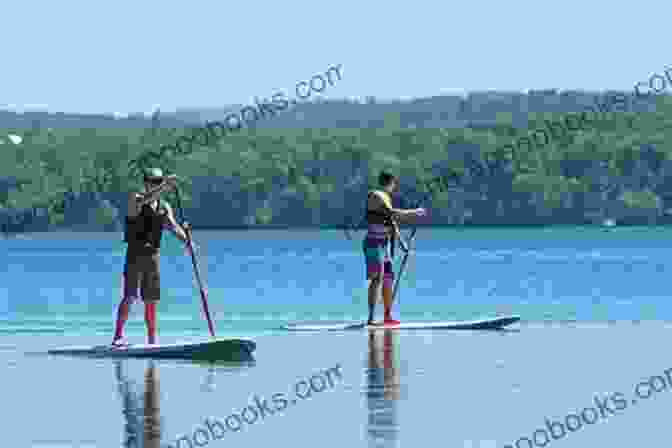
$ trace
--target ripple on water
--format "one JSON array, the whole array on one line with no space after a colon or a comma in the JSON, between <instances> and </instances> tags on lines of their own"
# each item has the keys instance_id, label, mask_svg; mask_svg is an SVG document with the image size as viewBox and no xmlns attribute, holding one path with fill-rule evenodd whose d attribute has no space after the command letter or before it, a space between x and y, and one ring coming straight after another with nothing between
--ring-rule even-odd
<instances>
[{"instance_id":1,"label":"ripple on water","mask_svg":"<svg viewBox=\"0 0 672 448\"><path fill-rule=\"evenodd\" d=\"M19 364L17 360L15 359L8 359L6 363L6 366L10 368L16 368L18 365Z\"/></svg>"}]
</instances>

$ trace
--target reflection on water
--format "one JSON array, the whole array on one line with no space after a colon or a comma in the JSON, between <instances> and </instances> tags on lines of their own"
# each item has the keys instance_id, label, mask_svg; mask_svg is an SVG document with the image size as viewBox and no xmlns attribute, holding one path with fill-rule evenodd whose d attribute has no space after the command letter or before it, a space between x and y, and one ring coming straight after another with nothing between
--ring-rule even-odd
<instances>
[{"instance_id":1,"label":"reflection on water","mask_svg":"<svg viewBox=\"0 0 672 448\"><path fill-rule=\"evenodd\" d=\"M159 448L161 439L161 428L160 405L158 372L154 362L149 360L145 371L144 382L144 393L140 392L136 383L128 379L124 373L124 361L115 361L115 371L118 388L122 401L122 412L125 420L123 448Z\"/></svg>"},{"instance_id":2,"label":"reflection on water","mask_svg":"<svg viewBox=\"0 0 672 448\"><path fill-rule=\"evenodd\" d=\"M201 391L206 392L213 392L216 388L215 380L216 376L216 368L210 367L206 376L204 380L201 385Z\"/></svg>"},{"instance_id":3,"label":"reflection on water","mask_svg":"<svg viewBox=\"0 0 672 448\"><path fill-rule=\"evenodd\" d=\"M128 360L116 360L114 366L118 391L121 398L124 423L122 447L127 448L160 448L162 435L162 418L160 414L160 402L159 369L155 361L151 360L147 361L144 377L144 390L125 373ZM215 382L217 373L229 374L239 372L256 364L253 362L216 362L212 363L199 363L208 369L201 386L202 390L211 392L215 390L216 386ZM195 364L191 362L187 364Z\"/></svg>"},{"instance_id":4,"label":"reflection on water","mask_svg":"<svg viewBox=\"0 0 672 448\"><path fill-rule=\"evenodd\" d=\"M397 408L400 395L400 379L399 358L396 350L398 333L393 330L373 330L369 332L369 358L366 373L366 397L368 412L367 434L370 447L383 447L397 446L399 425L397 417Z\"/></svg>"}]
</instances>

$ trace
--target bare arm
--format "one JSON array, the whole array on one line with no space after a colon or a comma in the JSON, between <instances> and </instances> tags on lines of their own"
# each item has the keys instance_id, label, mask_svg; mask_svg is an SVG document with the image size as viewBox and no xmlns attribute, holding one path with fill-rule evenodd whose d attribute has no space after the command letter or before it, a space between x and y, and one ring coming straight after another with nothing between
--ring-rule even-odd
<instances>
[{"instance_id":1,"label":"bare arm","mask_svg":"<svg viewBox=\"0 0 672 448\"><path fill-rule=\"evenodd\" d=\"M405 217L414 215L418 215L420 209L397 209L388 207L384 200L383 200L379 194L375 193L368 200L373 200L376 208L385 210L389 213L394 217Z\"/></svg>"},{"instance_id":2,"label":"bare arm","mask_svg":"<svg viewBox=\"0 0 672 448\"><path fill-rule=\"evenodd\" d=\"M129 195L128 214L129 217L134 217L138 215L140 210L144 205L152 203L159 198L161 194L173 188L175 184L176 176L169 176L162 184L144 193L132 193Z\"/></svg>"},{"instance_id":3,"label":"bare arm","mask_svg":"<svg viewBox=\"0 0 672 448\"><path fill-rule=\"evenodd\" d=\"M169 226L174 235L184 243L186 243L188 238L186 233L184 229L177 222L174 215L172 208L168 203L164 203L164 207L166 210L166 219Z\"/></svg>"},{"instance_id":4,"label":"bare arm","mask_svg":"<svg viewBox=\"0 0 672 448\"><path fill-rule=\"evenodd\" d=\"M158 199L161 194L173 188L175 184L169 181L164 181L162 184L146 193L140 194L141 198L138 202L139 207L153 202Z\"/></svg>"}]
</instances>

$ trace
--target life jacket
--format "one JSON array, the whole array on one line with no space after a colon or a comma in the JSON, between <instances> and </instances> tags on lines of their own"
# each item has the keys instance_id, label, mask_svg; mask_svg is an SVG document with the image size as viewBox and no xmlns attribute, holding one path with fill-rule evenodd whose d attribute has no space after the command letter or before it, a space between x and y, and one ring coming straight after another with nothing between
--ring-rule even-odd
<instances>
[{"instance_id":1,"label":"life jacket","mask_svg":"<svg viewBox=\"0 0 672 448\"><path fill-rule=\"evenodd\" d=\"M166 221L166 210L163 202L159 200L159 204L156 211L148 204L143 205L137 217L131 218L127 217L124 235L124 240L128 245L129 252L150 253L157 253L160 249L163 226Z\"/></svg>"},{"instance_id":2,"label":"life jacket","mask_svg":"<svg viewBox=\"0 0 672 448\"><path fill-rule=\"evenodd\" d=\"M396 236L393 227L394 223L391 215L389 212L380 210L372 210L368 209L368 199L373 195L377 193L382 193L383 199L387 207L392 208L392 202L389 193L383 191L371 190L367 196L367 207L365 217L367 224L384 225L390 232L389 243L390 241L390 256L394 259L394 251L396 243Z\"/></svg>"}]
</instances>

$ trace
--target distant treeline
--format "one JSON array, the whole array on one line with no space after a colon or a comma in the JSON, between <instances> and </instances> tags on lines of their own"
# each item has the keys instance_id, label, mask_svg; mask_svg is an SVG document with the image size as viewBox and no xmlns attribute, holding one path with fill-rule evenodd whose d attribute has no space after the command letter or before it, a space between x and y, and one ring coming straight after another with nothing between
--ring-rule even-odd
<instances>
[{"instance_id":1,"label":"distant treeline","mask_svg":"<svg viewBox=\"0 0 672 448\"><path fill-rule=\"evenodd\" d=\"M398 173L402 179L402 207L426 197L433 224L580 224L613 219L621 223L668 223L667 210L672 204L672 147L672 101L663 95L631 112L606 112L597 120L540 146L533 141L513 154L499 149L524 138L533 129L543 129L549 121L563 121L569 111L582 111L597 95L578 93L574 96L550 91L525 95L492 93L388 103L336 101L302 105L255 128L242 130L207 147L198 145L188 154L167 153L157 164L190 180L181 188L187 193L186 214L196 227L218 228L256 226L338 226L360 220L365 191L373 185L381 168ZM136 117L136 125L124 127L102 125L106 117L90 118L101 123L99 127L88 126L84 115L76 128L63 115L54 114L31 120L24 115L1 112L0 125L13 120L22 124L0 128L0 224L5 233L58 229L119 230L123 220L126 192L140 186L138 177L130 175L129 162L171 143L201 123L200 118L187 122L174 116ZM7 135L19 135L23 141L16 145Z\"/></svg>"}]
</instances>

